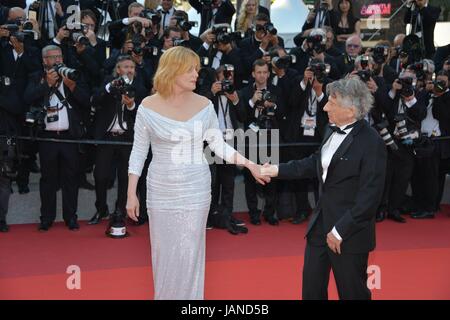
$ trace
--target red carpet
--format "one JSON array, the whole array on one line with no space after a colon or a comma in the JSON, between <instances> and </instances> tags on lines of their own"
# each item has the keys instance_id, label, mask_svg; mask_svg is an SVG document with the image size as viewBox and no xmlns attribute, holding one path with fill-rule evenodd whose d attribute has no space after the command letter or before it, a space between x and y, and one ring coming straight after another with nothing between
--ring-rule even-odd
<instances>
[{"instance_id":1,"label":"red carpet","mask_svg":"<svg viewBox=\"0 0 450 320\"><path fill-rule=\"evenodd\" d=\"M131 237L119 240L110 239L104 236L106 221L97 226L88 226L82 221L80 232L69 232L63 224L57 224L47 233L38 233L36 225L13 225L9 233L0 235L0 299L153 299L148 226L128 228ZM277 228L269 225L255 226L249 225L249 235L232 236L223 230L212 230L207 232L206 299L299 299L301 295L301 273L303 262L305 224L295 226L283 221ZM445 206L443 211L433 220L409 220L405 225L389 221L377 225L377 250L370 255L369 264L380 267L380 288L372 289L373 299L450 299L450 215L450 206ZM69 265L78 265L81 270L81 290L67 290L66 283L69 276L66 272ZM333 278L330 284L330 299L337 299ZM247 215L237 215L246 221Z\"/></svg>"}]
</instances>

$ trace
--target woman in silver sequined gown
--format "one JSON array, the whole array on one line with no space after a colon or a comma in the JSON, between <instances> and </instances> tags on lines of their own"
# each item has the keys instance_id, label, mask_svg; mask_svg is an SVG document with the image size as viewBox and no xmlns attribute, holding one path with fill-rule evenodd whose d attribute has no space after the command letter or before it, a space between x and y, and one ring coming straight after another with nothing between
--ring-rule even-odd
<instances>
[{"instance_id":1,"label":"woman in silver sequined gown","mask_svg":"<svg viewBox=\"0 0 450 320\"><path fill-rule=\"evenodd\" d=\"M129 162L130 184L128 194L130 203L130 194L135 193L135 182L140 175L151 143L153 157L147 174L147 204L149 219L155 299L185 300L192 299L204 299L205 245L206 222L211 200L211 180L209 168L203 153L203 141L207 141L211 149L220 157L230 163L242 162L258 177L259 167L242 157L231 147L224 142L222 134L219 130L218 121L212 102L208 101L207 105L186 121L175 120L142 105L138 109L136 118L134 142ZM129 217L134 218L132 205L126 204ZM165 62L161 59L160 66ZM177 50L190 50L185 48Z\"/></svg>"}]
</instances>

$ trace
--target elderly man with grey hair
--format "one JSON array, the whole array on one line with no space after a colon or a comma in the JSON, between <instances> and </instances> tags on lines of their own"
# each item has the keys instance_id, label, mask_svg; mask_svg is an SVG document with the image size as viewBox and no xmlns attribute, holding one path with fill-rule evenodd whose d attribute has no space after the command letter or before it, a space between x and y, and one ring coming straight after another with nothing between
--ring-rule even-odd
<instances>
[{"instance_id":1,"label":"elderly man with grey hair","mask_svg":"<svg viewBox=\"0 0 450 320\"><path fill-rule=\"evenodd\" d=\"M303 275L303 299L328 299L327 292L330 270L333 270L340 299L371 299L371 293L367 286L367 271L369 252L375 248L375 215L383 193L386 164L386 147L381 137L364 119L373 105L373 97L366 85L357 77L335 81L327 86L329 99L324 109L328 114L330 123L318 152L305 159L292 161L278 165L265 164L261 174L282 179L298 179L319 177L319 200L309 223L306 234L307 242L305 251Z\"/></svg>"}]
</instances>

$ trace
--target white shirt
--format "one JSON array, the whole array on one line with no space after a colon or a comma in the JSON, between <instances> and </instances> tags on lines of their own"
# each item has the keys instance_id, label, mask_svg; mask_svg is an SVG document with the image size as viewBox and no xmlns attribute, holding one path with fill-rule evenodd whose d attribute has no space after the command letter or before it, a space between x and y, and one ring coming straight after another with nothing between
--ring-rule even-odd
<instances>
[{"instance_id":1,"label":"white shirt","mask_svg":"<svg viewBox=\"0 0 450 320\"><path fill-rule=\"evenodd\" d=\"M225 132L226 129L231 129L233 128L230 116L230 112L229 109L231 106L229 105L227 109L228 98L224 95L219 95L219 99L220 99L218 106L218 113L219 127L222 132ZM224 116L224 112L226 112L225 118ZM223 107L223 112L222 109L222 105Z\"/></svg>"},{"instance_id":2,"label":"white shirt","mask_svg":"<svg viewBox=\"0 0 450 320\"><path fill-rule=\"evenodd\" d=\"M434 99L434 95L432 95L429 100L429 103L427 107L427 113L426 117L421 123L421 131L422 133L426 133L428 137L435 136L441 136L441 133L439 125L439 121L434 118L432 112L433 105Z\"/></svg>"},{"instance_id":3,"label":"white shirt","mask_svg":"<svg viewBox=\"0 0 450 320\"><path fill-rule=\"evenodd\" d=\"M119 123L118 114L116 113L112 122L109 127L107 131L110 132L119 133L123 133L125 128L126 131L127 129L127 124L125 120L123 118L122 121L122 128ZM105 89L109 94L110 90L110 85L109 83L105 86ZM126 106L123 103L121 107L122 109L122 114L124 114L124 111ZM135 107L135 102L130 110L129 108L128 110L133 111Z\"/></svg>"},{"instance_id":4,"label":"white shirt","mask_svg":"<svg viewBox=\"0 0 450 320\"><path fill-rule=\"evenodd\" d=\"M67 108L63 105L59 99L56 94L51 94L49 101L50 107L58 107L58 109L62 107L62 109L57 111L58 116L58 120L53 122L47 122L47 117L44 118L45 124L45 131L63 131L69 129L69 122ZM62 81L58 88L58 90L65 99L64 86ZM67 104L69 104L67 100Z\"/></svg>"},{"instance_id":5,"label":"white shirt","mask_svg":"<svg viewBox=\"0 0 450 320\"><path fill-rule=\"evenodd\" d=\"M20 58L23 54L23 52L20 54L17 53L15 49L13 49L13 52L14 60L17 61L19 57Z\"/></svg>"},{"instance_id":6,"label":"white shirt","mask_svg":"<svg viewBox=\"0 0 450 320\"><path fill-rule=\"evenodd\" d=\"M317 112L317 103L321 102L324 97L324 93L322 91L322 93L318 98L316 95L315 91L311 89L311 101L308 101L308 106L306 107L310 109L313 116L311 116L305 111L302 117L301 122L302 127L304 127L306 123L306 120L311 117L316 118ZM300 88L304 91L306 90L306 86L302 80L300 83Z\"/></svg>"},{"instance_id":7,"label":"white shirt","mask_svg":"<svg viewBox=\"0 0 450 320\"><path fill-rule=\"evenodd\" d=\"M216 70L217 69L220 67L220 64L223 54L221 51L217 51L215 57L214 55L213 61L211 67ZM209 44L205 42L204 44L203 42L203 47L207 50L209 50L210 45Z\"/></svg>"},{"instance_id":8,"label":"white shirt","mask_svg":"<svg viewBox=\"0 0 450 320\"><path fill-rule=\"evenodd\" d=\"M159 8L159 9L161 13L161 26L162 30L163 30L170 25L170 21L176 9L173 7L168 10L168 13L164 13L162 7Z\"/></svg>"},{"instance_id":9,"label":"white shirt","mask_svg":"<svg viewBox=\"0 0 450 320\"><path fill-rule=\"evenodd\" d=\"M344 125L339 127L340 129L346 131L346 135L333 132L329 138L323 146L321 150L321 161L323 172L322 179L325 183L327 175L329 166L331 162L332 158L339 147L347 136L352 131L353 127L345 130L343 129L348 125ZM337 231L335 227L333 227L332 232L335 237L339 240L342 240L342 238Z\"/></svg>"},{"instance_id":10,"label":"white shirt","mask_svg":"<svg viewBox=\"0 0 450 320\"><path fill-rule=\"evenodd\" d=\"M56 1L48 1L48 5L47 12L48 16L47 17L48 20L43 22L44 26L49 28L47 30L49 38L53 38L56 36L55 31L55 26L56 22L55 22L51 13L52 11L54 15L56 18Z\"/></svg>"}]
</instances>

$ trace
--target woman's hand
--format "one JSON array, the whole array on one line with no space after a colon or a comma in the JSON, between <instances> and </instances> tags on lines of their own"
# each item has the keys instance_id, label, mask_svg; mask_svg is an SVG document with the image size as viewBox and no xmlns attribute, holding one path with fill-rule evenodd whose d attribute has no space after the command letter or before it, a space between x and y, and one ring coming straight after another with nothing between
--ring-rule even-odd
<instances>
[{"instance_id":1,"label":"woman's hand","mask_svg":"<svg viewBox=\"0 0 450 320\"><path fill-rule=\"evenodd\" d=\"M136 195L137 194L128 194L127 202L126 207L127 214L129 218L136 222L138 222L139 212L139 201Z\"/></svg>"}]
</instances>

